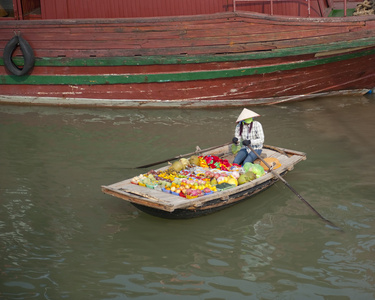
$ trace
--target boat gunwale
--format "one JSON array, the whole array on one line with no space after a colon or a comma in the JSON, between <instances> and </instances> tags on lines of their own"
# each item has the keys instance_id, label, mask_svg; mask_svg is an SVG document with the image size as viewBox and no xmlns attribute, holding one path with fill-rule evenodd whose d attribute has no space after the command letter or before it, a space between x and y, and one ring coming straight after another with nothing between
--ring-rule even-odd
<instances>
[{"instance_id":1,"label":"boat gunwale","mask_svg":"<svg viewBox=\"0 0 375 300\"><path fill-rule=\"evenodd\" d=\"M219 100L215 99L211 100L204 100L197 98L170 100L166 101L161 99L156 99L152 100L148 99L107 99L59 97L46 97L24 96L16 96L0 95L0 105L17 105L21 106L25 105L38 106L81 107L83 108L88 107L121 109L142 108L176 108L193 109L208 108L231 107L241 107L249 105L255 106L258 105L271 105L281 103L311 99L322 97L357 96L362 96L368 93L372 89L356 89L352 90L346 90L327 92L321 91L314 94L310 93L306 94L287 96L242 99Z\"/></svg>"}]
</instances>

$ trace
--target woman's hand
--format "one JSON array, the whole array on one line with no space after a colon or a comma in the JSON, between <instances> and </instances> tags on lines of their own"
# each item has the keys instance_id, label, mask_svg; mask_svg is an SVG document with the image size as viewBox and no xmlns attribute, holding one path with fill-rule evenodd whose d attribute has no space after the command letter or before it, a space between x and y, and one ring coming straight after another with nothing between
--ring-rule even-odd
<instances>
[{"instance_id":1,"label":"woman's hand","mask_svg":"<svg viewBox=\"0 0 375 300\"><path fill-rule=\"evenodd\" d=\"M241 143L245 146L247 146L251 144L250 140L245 140Z\"/></svg>"}]
</instances>

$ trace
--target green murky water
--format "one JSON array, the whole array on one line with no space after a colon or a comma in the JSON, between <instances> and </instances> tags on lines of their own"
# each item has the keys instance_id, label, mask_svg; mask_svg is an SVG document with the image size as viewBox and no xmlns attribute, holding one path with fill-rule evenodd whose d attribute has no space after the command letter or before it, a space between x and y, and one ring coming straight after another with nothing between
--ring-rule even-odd
<instances>
[{"instance_id":1,"label":"green murky water","mask_svg":"<svg viewBox=\"0 0 375 300\"><path fill-rule=\"evenodd\" d=\"M203 148L231 141L235 122L241 108L205 110L142 110L82 109L0 106L0 299L302 299L375 299L375 167L373 154L375 150L375 97L352 97L299 102L273 106L262 106L251 108L259 113L268 144L306 152L308 157L286 176L286 180L325 217L344 229L344 234L325 225L288 189L280 182L254 198L215 214L191 220L164 220L144 214L125 201L103 194L99 186L113 183L139 174L140 170L133 167L194 151L197 145Z\"/></svg>"}]
</instances>

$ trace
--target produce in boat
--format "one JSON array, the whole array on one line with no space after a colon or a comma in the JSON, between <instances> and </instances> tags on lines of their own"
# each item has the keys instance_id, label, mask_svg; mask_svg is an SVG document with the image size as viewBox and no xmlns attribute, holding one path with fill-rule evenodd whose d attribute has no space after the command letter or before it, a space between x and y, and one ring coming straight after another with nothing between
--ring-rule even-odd
<instances>
[{"instance_id":1,"label":"produce in boat","mask_svg":"<svg viewBox=\"0 0 375 300\"><path fill-rule=\"evenodd\" d=\"M152 170L143 174L102 187L103 192L131 203L143 212L156 216L171 219L186 219L206 215L223 209L246 200L272 186L279 180L278 176L285 176L298 163L306 159L306 154L298 151L264 145L262 157L273 157L278 159L282 166L250 182L246 182L245 172L241 166L231 164L227 170L222 170L222 166L214 168L198 166L190 164L178 173L168 166L164 166L154 171ZM228 144L210 148L201 154L202 165L209 160L204 156L215 155L232 163L234 157ZM228 174L228 179L238 176L239 186L235 186L227 182L217 184L217 179L224 174ZM240 185L240 179L244 180L244 184Z\"/></svg>"},{"instance_id":2,"label":"produce in boat","mask_svg":"<svg viewBox=\"0 0 375 300\"><path fill-rule=\"evenodd\" d=\"M189 160L185 158L181 158L180 161L182 164L184 169L185 168L189 165Z\"/></svg>"},{"instance_id":3,"label":"produce in boat","mask_svg":"<svg viewBox=\"0 0 375 300\"><path fill-rule=\"evenodd\" d=\"M141 174L132 179L131 183L162 191L190 199L213 193L219 190L227 189L245 183L265 174L263 168L258 165L251 164L251 169L247 166L246 173L244 168L236 164L231 164L227 160L211 155L205 156L192 156L189 160L183 159L176 161L170 167L165 170L156 171L152 170L145 174ZM253 169L256 170L257 174L252 172Z\"/></svg>"},{"instance_id":4,"label":"produce in boat","mask_svg":"<svg viewBox=\"0 0 375 300\"><path fill-rule=\"evenodd\" d=\"M237 186L238 184L237 180L233 177L232 177L228 179L227 183L233 185Z\"/></svg>"},{"instance_id":5,"label":"produce in boat","mask_svg":"<svg viewBox=\"0 0 375 300\"><path fill-rule=\"evenodd\" d=\"M247 171L244 175L247 181L251 181L255 179L256 179L256 175L255 173L251 171Z\"/></svg>"},{"instance_id":6,"label":"produce in boat","mask_svg":"<svg viewBox=\"0 0 375 300\"><path fill-rule=\"evenodd\" d=\"M251 171L251 172L255 174L257 178L258 178L264 175L265 174L265 170L264 169L261 165L257 164L255 164L247 162L247 163L244 164L243 168L245 172Z\"/></svg>"},{"instance_id":7,"label":"produce in boat","mask_svg":"<svg viewBox=\"0 0 375 300\"><path fill-rule=\"evenodd\" d=\"M176 172L180 172L184 167L184 166L181 161L175 161L172 165L172 169L176 171Z\"/></svg>"},{"instance_id":8,"label":"produce in boat","mask_svg":"<svg viewBox=\"0 0 375 300\"><path fill-rule=\"evenodd\" d=\"M193 155L193 157L192 155L189 159L190 164L193 165L199 166L200 165L198 156Z\"/></svg>"}]
</instances>

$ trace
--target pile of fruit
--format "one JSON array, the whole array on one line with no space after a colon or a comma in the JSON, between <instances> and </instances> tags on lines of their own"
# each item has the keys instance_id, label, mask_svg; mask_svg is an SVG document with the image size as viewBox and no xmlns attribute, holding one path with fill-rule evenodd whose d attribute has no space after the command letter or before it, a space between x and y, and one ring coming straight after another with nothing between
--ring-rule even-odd
<instances>
[{"instance_id":1,"label":"pile of fruit","mask_svg":"<svg viewBox=\"0 0 375 300\"><path fill-rule=\"evenodd\" d=\"M170 165L170 167L161 171L156 171L152 170L147 173L132 178L131 183L169 193L190 199L209 194L240 185L253 180L265 174L264 170L260 165L256 164L247 163L242 167L236 164L232 164L227 161L216 156L209 155L207 156L192 156L188 159L182 158Z\"/></svg>"}]
</instances>

